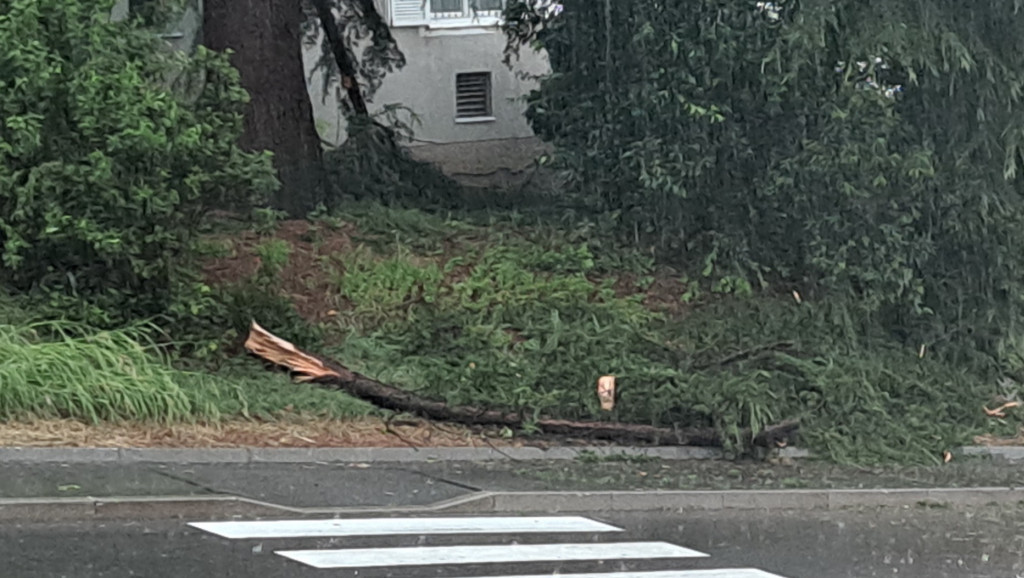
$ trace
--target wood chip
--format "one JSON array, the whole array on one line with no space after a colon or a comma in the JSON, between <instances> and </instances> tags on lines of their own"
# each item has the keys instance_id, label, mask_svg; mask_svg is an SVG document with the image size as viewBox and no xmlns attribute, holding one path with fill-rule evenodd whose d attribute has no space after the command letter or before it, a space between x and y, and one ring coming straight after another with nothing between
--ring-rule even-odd
<instances>
[{"instance_id":1,"label":"wood chip","mask_svg":"<svg viewBox=\"0 0 1024 578\"><path fill-rule=\"evenodd\" d=\"M599 378L597 385L597 392L600 402L602 410L606 411L610 411L614 409L615 401L615 394L616 382L614 376L606 375Z\"/></svg>"},{"instance_id":2,"label":"wood chip","mask_svg":"<svg viewBox=\"0 0 1024 578\"><path fill-rule=\"evenodd\" d=\"M1014 401L1015 402L1009 402L1002 405L995 409L989 409L986 407L982 408L989 417L1004 418L1006 417L1005 410L1018 407L1022 404L1019 403Z\"/></svg>"}]
</instances>

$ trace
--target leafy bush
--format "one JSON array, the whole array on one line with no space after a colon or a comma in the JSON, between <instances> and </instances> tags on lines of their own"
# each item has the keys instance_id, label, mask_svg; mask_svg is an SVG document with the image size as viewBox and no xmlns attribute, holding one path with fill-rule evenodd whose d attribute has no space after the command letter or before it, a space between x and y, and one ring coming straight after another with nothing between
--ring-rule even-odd
<instances>
[{"instance_id":1,"label":"leafy bush","mask_svg":"<svg viewBox=\"0 0 1024 578\"><path fill-rule=\"evenodd\" d=\"M616 298L610 288L595 286L580 274L554 275L522 266L521 262L536 259L536 253L498 246L487 251L478 260L456 273L459 263L445 267L449 281L442 286L428 285L430 298L408 299L382 319L379 313L360 315L366 328L364 337L352 336L346 342L345 358L367 363L383 379L390 379L453 403L469 403L520 409L535 412L554 412L563 417L591 416L597 411L591 385L596 371L611 371L639 381L663 368L650 367L644 354L646 326L655 316L634 300ZM422 275L414 276L406 271L417 266L406 257L403 267L381 267L355 273L358 278L374 275L373 286L393 285L413 277L432 278L437 265L421 265Z\"/></svg>"},{"instance_id":2,"label":"leafy bush","mask_svg":"<svg viewBox=\"0 0 1024 578\"><path fill-rule=\"evenodd\" d=\"M415 160L400 145L401 137L411 134L411 128L392 118L392 123L396 128L388 127L373 120L349 117L348 139L341 146L325 152L324 159L329 182L333 186L328 192L328 207L332 209L344 209L346 202L353 200L373 200L389 204L401 203L428 204L451 204L458 197L459 185L432 166Z\"/></svg>"},{"instance_id":3,"label":"leafy bush","mask_svg":"<svg viewBox=\"0 0 1024 578\"><path fill-rule=\"evenodd\" d=\"M858 0L757 3L741 0L707 3L561 1L565 9L552 18L536 7L550 2L512 1L506 19L512 49L534 40L548 51L554 72L530 98L528 115L535 132L557 146L560 164L571 172L573 187L598 209L617 216L620 234L644 244L657 243L665 255L689 266L716 254L715 275L743 275L752 280L798 286L803 294L840 298L915 347L923 343L940 351L980 350L996 355L1019 354L1024 266L1024 199L1017 175L1024 132L1020 99L1024 61L1019 32L1024 16L1014 4L959 4L942 1L865 3Z\"/></svg>"},{"instance_id":4,"label":"leafy bush","mask_svg":"<svg viewBox=\"0 0 1024 578\"><path fill-rule=\"evenodd\" d=\"M91 322L110 325L129 317L165 313L177 292L188 289L188 279L180 276L183 259L201 216L207 209L248 203L271 190L275 183L267 157L243 152L235 144L241 131L241 111L247 98L225 56L200 49L192 59L158 48L158 39L130 23L110 22L107 3L82 0L1 0L0 5L0 245L0 272L14 290L45 293L55 305L88 303Z\"/></svg>"}]
</instances>

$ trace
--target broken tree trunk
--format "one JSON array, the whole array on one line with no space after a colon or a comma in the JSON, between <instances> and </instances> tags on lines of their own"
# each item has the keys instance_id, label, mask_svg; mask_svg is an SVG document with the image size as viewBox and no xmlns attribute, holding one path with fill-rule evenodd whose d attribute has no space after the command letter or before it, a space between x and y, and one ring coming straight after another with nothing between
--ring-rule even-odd
<instances>
[{"instance_id":1,"label":"broken tree trunk","mask_svg":"<svg viewBox=\"0 0 1024 578\"><path fill-rule=\"evenodd\" d=\"M471 406L452 406L440 401L432 400L377 381L352 371L339 363L300 350L291 343L271 334L253 321L245 346L252 354L292 371L300 382L312 383L324 388L340 390L384 409L414 414L430 419L467 425L521 428L528 422L521 414L484 409ZM542 418L531 424L545 434L584 437L613 441L668 445L718 447L722 446L721 436L711 428L692 428L672 429L653 426L612 422L585 422ZM796 422L788 422L777 427L790 434L796 429ZM779 433L768 427L765 432Z\"/></svg>"},{"instance_id":2,"label":"broken tree trunk","mask_svg":"<svg viewBox=\"0 0 1024 578\"><path fill-rule=\"evenodd\" d=\"M355 112L363 116L368 116L368 107L359 86L355 64L347 49L330 2L326 0L310 0L316 11L328 43L330 47L341 76L341 84L345 89Z\"/></svg>"}]
</instances>

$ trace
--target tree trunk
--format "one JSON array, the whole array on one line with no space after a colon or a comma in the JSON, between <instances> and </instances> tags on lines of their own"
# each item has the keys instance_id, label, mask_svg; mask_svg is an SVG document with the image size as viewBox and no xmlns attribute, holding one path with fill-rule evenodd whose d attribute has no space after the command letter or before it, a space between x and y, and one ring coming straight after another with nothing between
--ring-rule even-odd
<instances>
[{"instance_id":1,"label":"tree trunk","mask_svg":"<svg viewBox=\"0 0 1024 578\"><path fill-rule=\"evenodd\" d=\"M244 130L241 145L249 151L267 150L273 153L275 166L282 186L273 199L273 206L294 216L304 216L323 200L324 181L321 144L316 129L306 83L301 44L301 26L304 16L301 2L297 0L204 0L204 46L217 51L232 50L231 62L240 72L242 86L247 90L251 99L245 111Z\"/></svg>"},{"instance_id":2,"label":"tree trunk","mask_svg":"<svg viewBox=\"0 0 1024 578\"><path fill-rule=\"evenodd\" d=\"M363 116L368 116L368 109L358 82L355 66L346 48L333 11L330 0L311 0L320 21L327 40L330 46L341 76L341 83L347 94L355 112Z\"/></svg>"}]
</instances>

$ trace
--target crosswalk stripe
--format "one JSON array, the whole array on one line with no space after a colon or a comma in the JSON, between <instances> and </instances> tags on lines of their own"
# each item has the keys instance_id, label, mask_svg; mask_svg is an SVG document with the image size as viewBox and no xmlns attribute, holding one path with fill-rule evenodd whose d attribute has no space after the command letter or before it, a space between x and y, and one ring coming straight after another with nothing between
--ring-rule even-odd
<instances>
[{"instance_id":1,"label":"crosswalk stripe","mask_svg":"<svg viewBox=\"0 0 1024 578\"><path fill-rule=\"evenodd\" d=\"M603 573L567 574L560 574L557 578L784 578L761 570L748 568L733 568L731 569L711 569L689 570L619 572ZM523 576L498 576L492 578L552 578L551 574L545 575Z\"/></svg>"},{"instance_id":2,"label":"crosswalk stripe","mask_svg":"<svg viewBox=\"0 0 1024 578\"><path fill-rule=\"evenodd\" d=\"M583 561L599 561L706 557L706 554L664 542L624 542L620 543L593 543L481 546L453 546L431 547L275 551L276 554L319 569L360 568L403 566L451 565L497 563Z\"/></svg>"},{"instance_id":3,"label":"crosswalk stripe","mask_svg":"<svg viewBox=\"0 0 1024 578\"><path fill-rule=\"evenodd\" d=\"M563 516L556 517L400 518L293 520L214 522L195 522L187 525L229 539L257 539L368 536L450 534L545 533L596 532L621 532L623 529L582 517Z\"/></svg>"}]
</instances>

